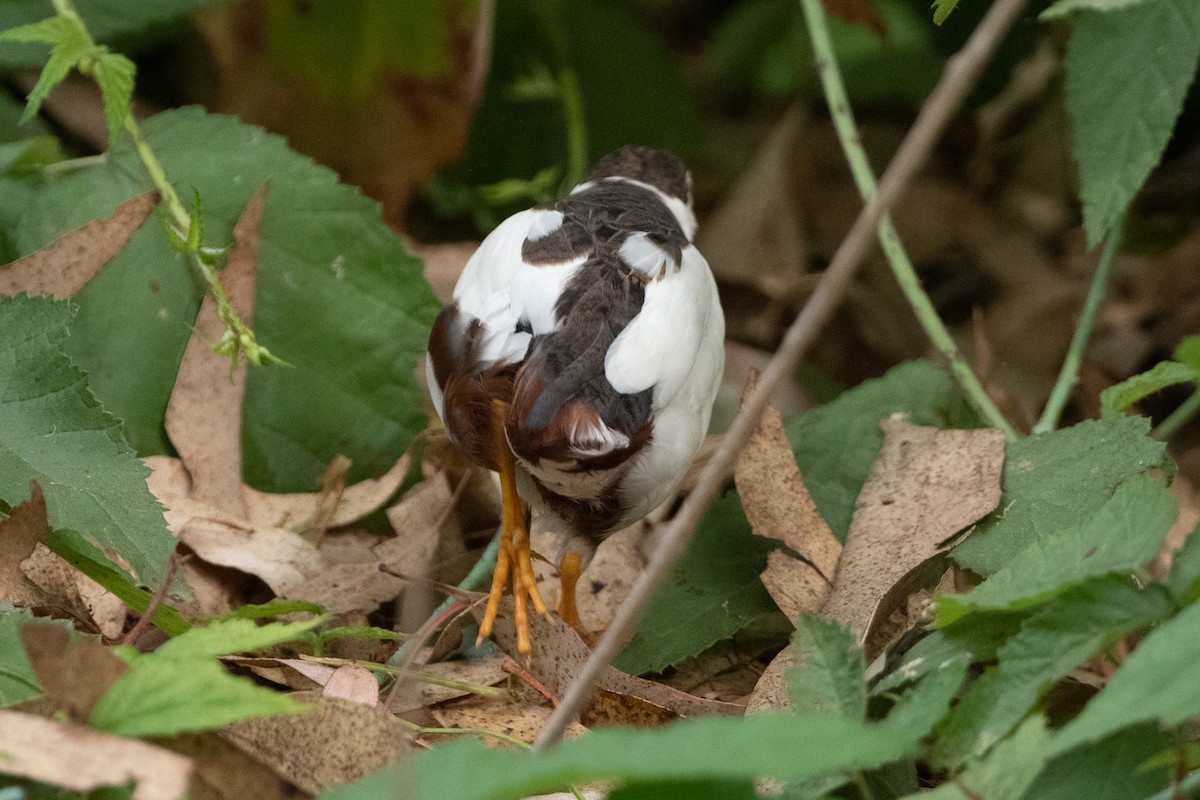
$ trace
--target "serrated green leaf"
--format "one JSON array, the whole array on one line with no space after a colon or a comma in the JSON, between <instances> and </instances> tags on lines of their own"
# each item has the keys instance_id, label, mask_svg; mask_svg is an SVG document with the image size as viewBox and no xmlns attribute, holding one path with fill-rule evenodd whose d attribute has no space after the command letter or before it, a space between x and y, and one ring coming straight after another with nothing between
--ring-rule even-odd
<instances>
[{"instance_id":1,"label":"serrated green leaf","mask_svg":"<svg viewBox=\"0 0 1200 800\"><path fill-rule=\"evenodd\" d=\"M742 781L698 780L699 781L654 782L630 786L618 789L607 795L608 800L755 800L759 797L752 782Z\"/></svg>"},{"instance_id":2,"label":"serrated green leaf","mask_svg":"<svg viewBox=\"0 0 1200 800\"><path fill-rule=\"evenodd\" d=\"M959 0L934 0L933 5L934 11L933 20L935 24L940 25L945 21L958 5Z\"/></svg>"},{"instance_id":3,"label":"serrated green leaf","mask_svg":"<svg viewBox=\"0 0 1200 800\"><path fill-rule=\"evenodd\" d=\"M927 671L918 684L900 697L881 724L922 737L929 733L946 715L966 676L969 660L961 655L940 662Z\"/></svg>"},{"instance_id":4,"label":"serrated green leaf","mask_svg":"<svg viewBox=\"0 0 1200 800\"><path fill-rule=\"evenodd\" d=\"M238 619L254 620L277 617L294 613L325 614L325 607L308 601L277 598L262 604L248 604L210 619L211 623L225 620Z\"/></svg>"},{"instance_id":5,"label":"serrated green leaf","mask_svg":"<svg viewBox=\"0 0 1200 800\"><path fill-rule=\"evenodd\" d=\"M786 673L789 700L800 713L864 720L866 713L866 691L864 654L851 632L834 621L825 619L815 614L804 614L797 621L792 646L798 664Z\"/></svg>"},{"instance_id":6,"label":"serrated green leaf","mask_svg":"<svg viewBox=\"0 0 1200 800\"><path fill-rule=\"evenodd\" d=\"M1072 526L1039 538L1014 556L1006 566L993 574L969 594L941 596L937 600L937 625L949 625L974 610L1017 610L1036 604L1087 579L1111 574L1132 573L1157 554L1178 512L1178 505L1167 489L1156 479L1148 476L1134 476L1118 486L1110 499L1095 513Z\"/></svg>"},{"instance_id":7,"label":"serrated green leaf","mask_svg":"<svg viewBox=\"0 0 1200 800\"><path fill-rule=\"evenodd\" d=\"M1023 800L1075 797L1090 800L1128 800L1132 798L1148 798L1169 783L1171 771L1164 767L1147 769L1144 764L1158 753L1174 746L1177 738L1153 725L1143 725L1120 732L1085 747L1077 748L1052 759L1023 796ZM1172 752L1172 768L1176 758Z\"/></svg>"},{"instance_id":8,"label":"serrated green leaf","mask_svg":"<svg viewBox=\"0 0 1200 800\"><path fill-rule=\"evenodd\" d=\"M164 579L168 560L177 543L166 527L162 509L145 484L149 470L136 458L121 436L120 422L105 411L90 391L86 375L62 352L74 309L68 302L22 296L0 299L0 499L12 506L28 497L29 480L36 479L44 489L51 528L72 530L128 562L144 585L156 586Z\"/></svg>"},{"instance_id":9,"label":"serrated green leaf","mask_svg":"<svg viewBox=\"0 0 1200 800\"><path fill-rule=\"evenodd\" d=\"M1196 370L1185 364L1173 361L1165 361L1157 364L1148 371L1133 376L1113 386L1104 389L1100 395L1101 412L1103 417L1116 417L1121 415L1137 402L1169 386L1195 381L1198 377Z\"/></svg>"},{"instance_id":10,"label":"serrated green leaf","mask_svg":"<svg viewBox=\"0 0 1200 800\"><path fill-rule=\"evenodd\" d=\"M599 729L545 753L494 750L473 741L436 748L406 760L389 774L415 797L425 800L508 800L561 789L568 784L600 780L627 783L688 780L751 780L766 778L793 781L838 770L869 769L894 761L914 751L920 736L890 728L837 718L765 714L741 719L715 718L688 720L659 730ZM361 797L348 787L322 795L327 800ZM368 778L374 786L386 786L388 778Z\"/></svg>"},{"instance_id":11,"label":"serrated green leaf","mask_svg":"<svg viewBox=\"0 0 1200 800\"><path fill-rule=\"evenodd\" d=\"M1185 539L1182 546L1172 557L1169 575L1166 582L1167 589L1181 606L1191 604L1200 598L1200 535L1200 522Z\"/></svg>"},{"instance_id":12,"label":"serrated green leaf","mask_svg":"<svg viewBox=\"0 0 1200 800\"><path fill-rule=\"evenodd\" d=\"M33 42L56 45L78 38L80 34L78 24L64 17L54 16L36 22L7 28L0 32L0 41Z\"/></svg>"},{"instance_id":13,"label":"serrated green leaf","mask_svg":"<svg viewBox=\"0 0 1200 800\"><path fill-rule=\"evenodd\" d=\"M27 609L17 609L6 601L0 604L0 707L6 707L36 697L42 693L42 689L33 670L20 638L19 631L21 625L34 619L33 614Z\"/></svg>"},{"instance_id":14,"label":"serrated green leaf","mask_svg":"<svg viewBox=\"0 0 1200 800\"><path fill-rule=\"evenodd\" d=\"M1175 350L1173 355L1176 360L1189 366L1198 373L1200 373L1200 336L1189 336L1182 340Z\"/></svg>"},{"instance_id":15,"label":"serrated green leaf","mask_svg":"<svg viewBox=\"0 0 1200 800\"><path fill-rule=\"evenodd\" d=\"M688 550L656 593L643 621L631 642L614 661L615 666L632 674L657 672L732 636L753 620L777 609L759 578L773 545L767 540L752 534L736 495L731 493L712 507L700 524Z\"/></svg>"},{"instance_id":16,"label":"serrated green leaf","mask_svg":"<svg viewBox=\"0 0 1200 800\"><path fill-rule=\"evenodd\" d=\"M1107 578L1087 583L1043 606L1022 624L1021 630L1004 644L997 654L1000 663L983 674L957 704L933 744L932 761L940 767L955 768L970 758L980 756L1011 731L1039 699L1046 690L1080 664L1129 633L1151 625L1171 614L1175 606L1165 591L1155 585L1141 591L1125 578Z\"/></svg>"},{"instance_id":17,"label":"serrated green leaf","mask_svg":"<svg viewBox=\"0 0 1200 800\"><path fill-rule=\"evenodd\" d=\"M175 185L194 188L203 196L206 244L220 246L232 241L232 228L246 203L264 182L271 182L261 228L254 327L261 342L295 368L249 370L244 408L243 447L247 482L272 491L309 491L335 455L342 453L354 461L346 480L358 481L390 469L425 423L424 393L414 373L439 305L401 239L381 221L378 206L324 168L286 148L284 140L234 120L191 108L163 113L144 123L143 130ZM81 307L67 349L94 377L93 388L108 408L122 417L130 439L143 455L168 451L161 421L202 295L190 268L157 226L148 225L136 232L124 250L75 298ZM121 138L101 165L76 171L36 193L4 223L23 252L32 251L88 220L109 215L121 202L151 187L128 137Z\"/></svg>"},{"instance_id":18,"label":"serrated green leaf","mask_svg":"<svg viewBox=\"0 0 1200 800\"><path fill-rule=\"evenodd\" d=\"M1065 528L1094 512L1109 499L1115 486L1128 477L1165 463L1165 444L1149 438L1149 420L1130 417L1098 421L1086 421L1070 428L1016 440L1007 445L1002 480L1003 495L997 511L981 522L974 533L951 552L952 558L962 566L985 576L1000 569L1018 552L1043 535Z\"/></svg>"},{"instance_id":19,"label":"serrated green leaf","mask_svg":"<svg viewBox=\"0 0 1200 800\"><path fill-rule=\"evenodd\" d=\"M1040 14L1039 19L1044 21L1063 17L1076 10L1086 10L1103 12L1117 10L1143 4L1154 0L1058 0Z\"/></svg>"},{"instance_id":20,"label":"serrated green leaf","mask_svg":"<svg viewBox=\"0 0 1200 800\"><path fill-rule=\"evenodd\" d=\"M1163 154L1200 60L1200 5L1193 0L1154 0L1135 7L1108 11L1081 10L1074 14L1066 61L1066 103L1073 123L1075 159L1078 165L1084 221L1089 246L1094 246L1114 230L1131 201Z\"/></svg>"},{"instance_id":21,"label":"serrated green leaf","mask_svg":"<svg viewBox=\"0 0 1200 800\"><path fill-rule=\"evenodd\" d=\"M914 424L938 427L977 427L979 421L947 373L925 362L910 362L894 368L880 379L869 381L844 393L827 405L804 414L789 423L786 430L806 485L823 517L839 540L845 541L858 495L883 442L883 432L878 422L900 411Z\"/></svg>"},{"instance_id":22,"label":"serrated green leaf","mask_svg":"<svg viewBox=\"0 0 1200 800\"><path fill-rule=\"evenodd\" d=\"M1049 742L1048 755L1059 755L1081 745L1100 740L1119 730L1144 722L1156 721L1163 725L1174 726L1200 714L1200 681L1196 681L1195 668L1200 661L1200 604L1192 604L1172 619L1149 633L1108 682L1105 688L1086 705L1081 713L1058 731Z\"/></svg>"},{"instance_id":23,"label":"serrated green leaf","mask_svg":"<svg viewBox=\"0 0 1200 800\"><path fill-rule=\"evenodd\" d=\"M74 21L61 17L51 17L40 22L7 30L0 34L0 40L20 42L39 42L53 45L50 55L27 99L22 121L26 121L34 117L51 90L66 77L70 70L78 65L82 59L94 52L95 46L86 33Z\"/></svg>"},{"instance_id":24,"label":"serrated green leaf","mask_svg":"<svg viewBox=\"0 0 1200 800\"><path fill-rule=\"evenodd\" d=\"M101 90L110 143L116 141L123 131L125 122L130 115L136 67L132 61L122 55L110 52L103 52L98 55L93 69L95 78Z\"/></svg>"},{"instance_id":25,"label":"serrated green leaf","mask_svg":"<svg viewBox=\"0 0 1200 800\"><path fill-rule=\"evenodd\" d=\"M945 782L932 791L908 796L902 800L975 800L980 797L989 800L1019 800L1041 771L1046 761L1045 748L1049 735L1044 718L1035 716L1025 721L1010 737L1001 742L985 757L969 764L965 770L953 780Z\"/></svg>"},{"instance_id":26,"label":"serrated green leaf","mask_svg":"<svg viewBox=\"0 0 1200 800\"><path fill-rule=\"evenodd\" d=\"M183 662L173 658L159 658L149 654L135 660L128 671L112 685L95 706L89 720L90 725L98 730L129 737L170 736L185 732L208 730L249 718L304 712L307 708L281 693L257 686L248 679L231 675L215 660L205 659Z\"/></svg>"},{"instance_id":27,"label":"serrated green leaf","mask_svg":"<svg viewBox=\"0 0 1200 800\"><path fill-rule=\"evenodd\" d=\"M145 659L185 661L197 660L261 649L286 642L297 641L324 620L319 618L295 623L273 623L262 625L247 619L233 619L214 622L202 627L195 627L165 643Z\"/></svg>"}]
</instances>

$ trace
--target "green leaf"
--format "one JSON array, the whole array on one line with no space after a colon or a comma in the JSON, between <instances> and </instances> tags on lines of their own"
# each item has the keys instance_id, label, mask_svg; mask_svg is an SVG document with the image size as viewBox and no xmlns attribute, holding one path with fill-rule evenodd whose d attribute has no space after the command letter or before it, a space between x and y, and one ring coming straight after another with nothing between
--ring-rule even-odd
<instances>
[{"instance_id":1,"label":"green leaf","mask_svg":"<svg viewBox=\"0 0 1200 800\"><path fill-rule=\"evenodd\" d=\"M968 594L943 596L937 599L937 624L944 627L974 610L1016 610L1036 604L1089 578L1135 571L1156 555L1177 515L1178 504L1160 481L1148 476L1135 476L1122 483L1098 511L1074 525L1036 540L1013 557L1006 566L992 575Z\"/></svg>"},{"instance_id":2,"label":"green leaf","mask_svg":"<svg viewBox=\"0 0 1200 800\"><path fill-rule=\"evenodd\" d=\"M1001 742L985 757L971 763L955 779L943 783L934 790L908 796L902 800L975 800L980 797L989 800L1017 800L1022 797L1041 770L1046 761L1045 748L1049 737L1043 717L1035 716L1027 720L1007 739Z\"/></svg>"},{"instance_id":3,"label":"green leaf","mask_svg":"<svg viewBox=\"0 0 1200 800\"><path fill-rule=\"evenodd\" d=\"M702 780L698 781L654 782L630 786L616 790L607 795L608 800L755 800L759 797L752 782L742 781Z\"/></svg>"},{"instance_id":4,"label":"green leaf","mask_svg":"<svg viewBox=\"0 0 1200 800\"><path fill-rule=\"evenodd\" d=\"M935 24L940 25L945 21L958 5L959 0L934 0L933 5L934 11L933 20Z\"/></svg>"},{"instance_id":5,"label":"green leaf","mask_svg":"<svg viewBox=\"0 0 1200 800\"><path fill-rule=\"evenodd\" d=\"M1123 9L1143 4L1154 0L1058 0L1040 14L1039 19L1044 21L1063 17L1076 10L1084 10L1104 12Z\"/></svg>"},{"instance_id":6,"label":"green leaf","mask_svg":"<svg viewBox=\"0 0 1200 800\"><path fill-rule=\"evenodd\" d=\"M215 622L234 619L241 619L254 620L277 617L294 613L325 614L325 607L308 601L277 598L262 604L248 604L213 618L209 622Z\"/></svg>"},{"instance_id":7,"label":"green leaf","mask_svg":"<svg viewBox=\"0 0 1200 800\"><path fill-rule=\"evenodd\" d=\"M1175 350L1173 355L1176 360L1185 364L1192 368L1196 373L1200 374L1200 336L1189 336L1182 340Z\"/></svg>"},{"instance_id":8,"label":"green leaf","mask_svg":"<svg viewBox=\"0 0 1200 800\"><path fill-rule=\"evenodd\" d=\"M1179 605L1189 605L1200 598L1200 535L1200 522L1184 540L1182 547L1173 556L1166 586Z\"/></svg>"},{"instance_id":9,"label":"green leaf","mask_svg":"<svg viewBox=\"0 0 1200 800\"><path fill-rule=\"evenodd\" d=\"M1104 389L1100 395L1101 412L1103 417L1115 417L1121 415L1136 403L1166 387L1197 380L1197 371L1186 364L1172 361L1165 361L1157 364L1148 371L1133 376L1113 386Z\"/></svg>"},{"instance_id":10,"label":"green leaf","mask_svg":"<svg viewBox=\"0 0 1200 800\"><path fill-rule=\"evenodd\" d=\"M439 307L421 273L420 263L407 253L399 236L381 221L378 205L338 182L333 172L288 149L282 139L227 117L212 116L191 108L163 113L144 123L144 131L175 185L194 188L203 196L206 244L220 246L232 241L232 226L255 191L270 181L261 229L254 329L262 343L295 368L250 370L243 413L244 470L248 483L273 491L309 490L337 453L354 461L347 481L357 481L390 469L425 424L424 392L415 376L417 360L426 347L429 327ZM166 405L201 297L194 274L156 224L138 230L125 249L75 298L81 307L68 344L69 353L93 375L93 388L109 410L123 418L131 441L142 455L169 451L162 427ZM119 203L151 187L128 137L121 138L100 165L76 171L38 191L3 223L22 252L29 252L89 220L109 215Z\"/></svg>"},{"instance_id":11,"label":"green leaf","mask_svg":"<svg viewBox=\"0 0 1200 800\"><path fill-rule=\"evenodd\" d=\"M1167 593L1155 585L1140 591L1126 579L1112 577L1089 582L1045 605L1024 622L1019 632L1005 643L998 652L999 663L983 674L957 704L933 744L933 762L940 766L954 768L970 758L982 755L1004 736L1024 717L1046 690L1080 664L1133 631L1144 628L1170 615L1175 607Z\"/></svg>"},{"instance_id":12,"label":"green leaf","mask_svg":"<svg viewBox=\"0 0 1200 800\"><path fill-rule=\"evenodd\" d=\"M915 424L939 427L975 427L980 423L947 373L925 362L910 362L892 369L882 378L864 383L844 393L831 403L802 415L787 425L786 429L807 487L823 517L839 540L845 541L858 495L883 442L883 434L879 422L894 413L902 412Z\"/></svg>"},{"instance_id":13,"label":"green leaf","mask_svg":"<svg viewBox=\"0 0 1200 800\"><path fill-rule=\"evenodd\" d=\"M1065 429L1008 443L1002 479L1003 495L997 511L981 522L976 531L951 552L955 562L982 575L990 575L1005 565L1017 552L1044 535L1064 528L1093 513L1111 497L1114 487L1127 477L1166 463L1165 444L1149 438L1149 420L1133 417L1087 422Z\"/></svg>"},{"instance_id":14,"label":"green leaf","mask_svg":"<svg viewBox=\"0 0 1200 800\"><path fill-rule=\"evenodd\" d=\"M953 700L961 687L969 665L968 659L964 657L953 657L935 665L924 675L916 686L901 696L881 724L917 736L924 737L945 717Z\"/></svg>"},{"instance_id":15,"label":"green leaf","mask_svg":"<svg viewBox=\"0 0 1200 800\"><path fill-rule=\"evenodd\" d=\"M19 42L39 42L53 45L49 58L28 98L22 121L26 121L35 116L52 89L66 77L70 70L78 65L81 60L95 51L95 46L84 30L74 21L61 17L51 17L40 22L9 29L0 34L0 40Z\"/></svg>"},{"instance_id":16,"label":"green leaf","mask_svg":"<svg viewBox=\"0 0 1200 800\"><path fill-rule=\"evenodd\" d=\"M0 707L9 706L42 695L42 689L33 670L20 638L19 631L21 625L34 619L32 612L26 609L17 609L6 601L0 604Z\"/></svg>"},{"instance_id":17,"label":"green leaf","mask_svg":"<svg viewBox=\"0 0 1200 800\"><path fill-rule=\"evenodd\" d=\"M1164 768L1149 769L1144 766L1152 757L1175 744L1176 738L1152 725L1142 725L1122 731L1085 747L1077 748L1052 759L1023 796L1024 800L1075 797L1091 800L1128 800L1132 798L1148 798L1169 783L1170 771Z\"/></svg>"},{"instance_id":18,"label":"green leaf","mask_svg":"<svg viewBox=\"0 0 1200 800\"><path fill-rule=\"evenodd\" d=\"M135 659L129 670L110 687L94 708L89 723L98 730L129 737L170 736L184 732L207 730L248 718L304 712L307 708L281 693L257 686L249 679L232 676L215 660L205 659L183 662L174 658L159 658L152 654Z\"/></svg>"},{"instance_id":19,"label":"green leaf","mask_svg":"<svg viewBox=\"0 0 1200 800\"><path fill-rule=\"evenodd\" d=\"M1149 633L1102 690L1086 705L1081 713L1058 731L1051 739L1048 755L1059 755L1081 745L1097 741L1117 731L1144 722L1155 721L1171 727L1200 714L1200 681L1196 681L1195 668L1200 661L1200 604L1192 604L1169 621Z\"/></svg>"},{"instance_id":20,"label":"green leaf","mask_svg":"<svg viewBox=\"0 0 1200 800\"><path fill-rule=\"evenodd\" d=\"M655 595L644 620L631 642L613 662L618 668L633 674L660 671L735 634L753 620L777 609L759 579L773 545L767 540L752 534L736 495L731 493L715 504L702 521L688 550Z\"/></svg>"},{"instance_id":21,"label":"green leaf","mask_svg":"<svg viewBox=\"0 0 1200 800\"><path fill-rule=\"evenodd\" d=\"M1162 156L1200 60L1200 5L1193 0L1155 0L1134 7L1103 12L1090 10L1074 13L1066 60L1066 102L1074 127L1074 155L1079 167L1081 197L1088 244L1093 247L1114 230L1131 201Z\"/></svg>"},{"instance_id":22,"label":"green leaf","mask_svg":"<svg viewBox=\"0 0 1200 800\"><path fill-rule=\"evenodd\" d=\"M102 408L89 389L86 375L65 355L62 348L75 310L68 302L22 296L0 299L0 499L12 506L27 498L30 480L37 479L45 494L51 528L72 530L128 562L145 585L161 584L176 541L166 529L162 509L145 484L149 470L136 458L122 438L119 422Z\"/></svg>"},{"instance_id":23,"label":"green leaf","mask_svg":"<svg viewBox=\"0 0 1200 800\"><path fill-rule=\"evenodd\" d=\"M800 713L864 720L866 713L865 665L863 652L850 631L834 621L825 619L815 614L805 614L796 621L796 631L792 645L798 665L786 673L789 700Z\"/></svg>"},{"instance_id":24,"label":"green leaf","mask_svg":"<svg viewBox=\"0 0 1200 800\"><path fill-rule=\"evenodd\" d=\"M455 743L408 758L394 772L396 783L423 800L503 800L559 790L566 785L599 780L633 784L655 781L705 780L740 781L767 778L792 781L841 770L869 769L894 761L914 751L919 736L888 727L835 718L777 714L764 714L742 719L712 718L689 720L658 730L600 728L545 753L493 750L478 742ZM322 796L342 800L369 796L352 792L350 787ZM373 786L387 785L382 778L372 777Z\"/></svg>"},{"instance_id":25,"label":"green leaf","mask_svg":"<svg viewBox=\"0 0 1200 800\"><path fill-rule=\"evenodd\" d=\"M136 67L126 56L103 51L97 58L94 68L94 76L101 90L110 143L115 142L123 131L124 125L131 112L131 105Z\"/></svg>"},{"instance_id":26,"label":"green leaf","mask_svg":"<svg viewBox=\"0 0 1200 800\"><path fill-rule=\"evenodd\" d=\"M171 639L146 658L183 661L210 658L218 656L257 650L286 642L297 641L324 620L319 618L296 623L273 623L259 626L254 620L236 619L214 622L202 627L194 627L185 633Z\"/></svg>"}]
</instances>

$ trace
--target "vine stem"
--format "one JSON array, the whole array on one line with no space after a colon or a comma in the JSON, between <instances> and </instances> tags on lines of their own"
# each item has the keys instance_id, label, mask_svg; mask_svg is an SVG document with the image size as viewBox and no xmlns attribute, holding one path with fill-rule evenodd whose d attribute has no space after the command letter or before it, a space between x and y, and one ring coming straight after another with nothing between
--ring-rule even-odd
<instances>
[{"instance_id":1,"label":"vine stem","mask_svg":"<svg viewBox=\"0 0 1200 800\"><path fill-rule=\"evenodd\" d=\"M1200 411L1200 389L1190 396L1155 429L1152 435L1156 438L1163 441L1169 440L1178 430Z\"/></svg>"},{"instance_id":2,"label":"vine stem","mask_svg":"<svg viewBox=\"0 0 1200 800\"><path fill-rule=\"evenodd\" d=\"M880 182L876 195L867 203L824 272L811 297L787 331L780 346L713 455L667 529L656 552L587 661L583 664L536 740L535 748L543 750L555 745L581 709L602 669L616 656L638 625L655 591L686 548L696 524L718 492L736 458L757 427L759 417L772 394L834 312L855 271L876 236L880 219L906 188L1002 38L1029 0L995 0L962 49L949 59L940 80L923 107Z\"/></svg>"},{"instance_id":3,"label":"vine stem","mask_svg":"<svg viewBox=\"0 0 1200 800\"><path fill-rule=\"evenodd\" d=\"M1009 441L1017 438L1017 432L999 410L966 360L940 318L920 281L889 215L884 214L878 225L878 239L899 286L925 333L947 363L951 372L970 401L987 424L1001 430ZM860 194L866 203L876 194L876 181L863 145L849 101L830 35L826 13L820 0L800 0L814 52L817 69L841 146Z\"/></svg>"},{"instance_id":4,"label":"vine stem","mask_svg":"<svg viewBox=\"0 0 1200 800\"><path fill-rule=\"evenodd\" d=\"M1085 302L1076 326L1059 374L1042 414L1031 432L1036 435L1050 432L1056 428L1066 404L1077 381L1084 350L1090 337L1096 315L1104 297L1112 263L1121 239L1122 224L1118 223L1108 237L1093 276Z\"/></svg>"}]
</instances>

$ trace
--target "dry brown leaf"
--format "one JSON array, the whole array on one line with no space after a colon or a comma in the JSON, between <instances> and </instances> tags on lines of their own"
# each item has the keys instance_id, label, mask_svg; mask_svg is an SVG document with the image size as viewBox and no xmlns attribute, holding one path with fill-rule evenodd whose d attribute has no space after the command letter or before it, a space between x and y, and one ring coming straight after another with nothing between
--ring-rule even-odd
<instances>
[{"instance_id":1,"label":"dry brown leaf","mask_svg":"<svg viewBox=\"0 0 1200 800\"><path fill-rule=\"evenodd\" d=\"M20 636L34 672L49 702L56 708L64 711L75 720L86 720L99 699L128 668L127 664L113 653L111 649L93 641L71 642L68 629L60 625L43 623L26 623L20 627Z\"/></svg>"},{"instance_id":2,"label":"dry brown leaf","mask_svg":"<svg viewBox=\"0 0 1200 800\"><path fill-rule=\"evenodd\" d=\"M383 603L393 599L405 588L405 581L380 570L378 563L364 564L341 564L323 569L296 583L279 593L281 597L312 602L324 606L329 613L344 613L352 611L373 611Z\"/></svg>"},{"instance_id":3,"label":"dry brown leaf","mask_svg":"<svg viewBox=\"0 0 1200 800\"><path fill-rule=\"evenodd\" d=\"M206 293L185 351L166 412L166 430L191 478L191 497L245 518L247 514L242 492L241 418L247 366L244 359L239 359L231 374L229 359L212 351L212 344L218 342L226 332L225 324L218 317L215 299ZM267 188L265 184L245 207L234 229L235 244L220 275L221 283L234 310L244 320L253 319L259 231Z\"/></svg>"},{"instance_id":4,"label":"dry brown leaf","mask_svg":"<svg viewBox=\"0 0 1200 800\"><path fill-rule=\"evenodd\" d=\"M346 664L335 669L324 684L322 695L328 698L339 698L370 707L379 705L379 684L374 675L367 669L357 664Z\"/></svg>"},{"instance_id":5,"label":"dry brown leaf","mask_svg":"<svg viewBox=\"0 0 1200 800\"><path fill-rule=\"evenodd\" d=\"M545 705L530 703L518 703L475 696L447 702L430 709L430 714L441 727L484 730L512 737L532 745L553 710ZM574 721L567 730L564 738L574 738L586 732L586 727ZM485 738L484 743L497 745L496 740ZM500 742L501 747L509 746Z\"/></svg>"},{"instance_id":6,"label":"dry brown leaf","mask_svg":"<svg viewBox=\"0 0 1200 800\"><path fill-rule=\"evenodd\" d=\"M640 522L609 535L580 580L576 592L579 613L585 627L591 631L604 629L610 624L617 610L628 595L634 582L646 565L638 543L644 528ZM535 560L534 568L541 595L553 609L561 603L561 584L555 564ZM534 551L553 558L557 556L558 538L556 534L535 528L531 539Z\"/></svg>"},{"instance_id":7,"label":"dry brown leaf","mask_svg":"<svg viewBox=\"0 0 1200 800\"><path fill-rule=\"evenodd\" d=\"M847 541L838 566L833 591L822 614L852 628L862 642L874 618L888 616L894 608L883 608L880 604L903 576L940 552L945 541L995 508L1000 498L1000 478L1004 455L1004 438L999 430L943 430L913 425L898 415L881 422L885 435L885 442L860 494Z\"/></svg>"},{"instance_id":8,"label":"dry brown leaf","mask_svg":"<svg viewBox=\"0 0 1200 800\"><path fill-rule=\"evenodd\" d=\"M34 594L40 596L40 604L78 620L86 627L89 622L106 638L115 639L123 633L128 612L127 606L118 598L39 543L21 567Z\"/></svg>"},{"instance_id":9,"label":"dry brown leaf","mask_svg":"<svg viewBox=\"0 0 1200 800\"><path fill-rule=\"evenodd\" d=\"M87 576L74 570L74 584L83 607L88 613L102 636L109 640L115 640L124 633L129 610L121 599Z\"/></svg>"},{"instance_id":10,"label":"dry brown leaf","mask_svg":"<svg viewBox=\"0 0 1200 800\"><path fill-rule=\"evenodd\" d=\"M15 605L27 607L34 605L43 599L38 587L30 582L22 568L22 562L29 558L48 530L47 510L43 492L36 481L30 481L31 497L13 508L9 516L0 520L0 601L7 600Z\"/></svg>"},{"instance_id":11,"label":"dry brown leaf","mask_svg":"<svg viewBox=\"0 0 1200 800\"><path fill-rule=\"evenodd\" d=\"M314 708L307 713L246 720L229 726L224 731L224 736L240 748L269 766L277 773L306 791L316 793L335 783L349 783L403 756L407 749L407 731L399 721L375 709L341 699L321 697L318 693L301 692L293 695L299 701L314 704Z\"/></svg>"},{"instance_id":12,"label":"dry brown leaf","mask_svg":"<svg viewBox=\"0 0 1200 800\"><path fill-rule=\"evenodd\" d=\"M298 534L283 529L267 528L250 531L211 519L190 519L177 533L180 540L194 551L198 557L211 564L234 569L260 578L278 596L282 596L292 588L301 584L324 568L324 561L314 546Z\"/></svg>"},{"instance_id":13,"label":"dry brown leaf","mask_svg":"<svg viewBox=\"0 0 1200 800\"><path fill-rule=\"evenodd\" d=\"M48 294L60 299L73 297L113 258L124 249L131 235L142 226L160 200L156 191L136 197L121 204L110 218L93 221L63 236L51 244L0 269L0 296L11 296L21 292L33 295Z\"/></svg>"},{"instance_id":14,"label":"dry brown leaf","mask_svg":"<svg viewBox=\"0 0 1200 800\"><path fill-rule=\"evenodd\" d=\"M784 432L779 412L771 405L764 410L757 430L740 455L735 470L735 482L753 532L757 535L780 541L805 558L807 562L777 550L769 554L768 565L760 578L784 615L792 620L805 611L819 612L828 597L842 547L816 508L796 464L793 452Z\"/></svg>"},{"instance_id":15,"label":"dry brown leaf","mask_svg":"<svg viewBox=\"0 0 1200 800\"><path fill-rule=\"evenodd\" d=\"M248 670L256 676L272 683L299 691L320 691L335 671L334 667L301 659L289 659L262 657L224 656L222 661Z\"/></svg>"},{"instance_id":16,"label":"dry brown leaf","mask_svg":"<svg viewBox=\"0 0 1200 800\"><path fill-rule=\"evenodd\" d=\"M798 664L794 650L789 643L771 662L763 673L748 700L746 706L746 715L768 711L792 708L788 695L785 677L786 672Z\"/></svg>"},{"instance_id":17,"label":"dry brown leaf","mask_svg":"<svg viewBox=\"0 0 1200 800\"><path fill-rule=\"evenodd\" d=\"M133 800L176 800L187 793L193 766L191 759L151 744L95 731L80 725L59 722L12 711L0 711L0 753L4 754L3 771L6 775L17 776L74 791L87 792L104 787L120 787L134 781Z\"/></svg>"},{"instance_id":18,"label":"dry brown leaf","mask_svg":"<svg viewBox=\"0 0 1200 800\"><path fill-rule=\"evenodd\" d=\"M159 739L156 743L191 759L195 763L188 794L189 800L300 800L311 796L288 783L265 766L224 739L216 731L196 734L183 734L167 739Z\"/></svg>"},{"instance_id":19,"label":"dry brown leaf","mask_svg":"<svg viewBox=\"0 0 1200 800\"><path fill-rule=\"evenodd\" d=\"M468 661L450 661L424 665L419 668L422 673L474 686L492 686L505 682L509 677L502 667L507 657L501 653L480 659ZM402 680L386 699L388 710L395 714L400 714L420 708L431 706L469 694L465 689L440 685L416 678Z\"/></svg>"}]
</instances>

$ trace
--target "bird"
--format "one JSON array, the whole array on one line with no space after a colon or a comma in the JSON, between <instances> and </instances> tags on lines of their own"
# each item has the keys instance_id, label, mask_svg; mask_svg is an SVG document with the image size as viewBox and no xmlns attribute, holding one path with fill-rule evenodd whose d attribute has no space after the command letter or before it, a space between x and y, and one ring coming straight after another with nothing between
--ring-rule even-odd
<instances>
[{"instance_id":1,"label":"bird","mask_svg":"<svg viewBox=\"0 0 1200 800\"><path fill-rule=\"evenodd\" d=\"M705 436L724 367L724 318L713 273L693 242L697 224L693 209L692 176L683 161L667 150L628 145L604 156L564 198L512 214L488 235L468 261L445 308L431 327L425 373L431 400L450 441L470 460L500 474L502 508L499 549L477 643L489 636L506 586L511 580L518 652L529 654L528 610L548 614L533 577L530 519L558 536L559 615L584 634L576 603L576 583L605 537L643 518L673 493Z\"/></svg>"}]
</instances>

